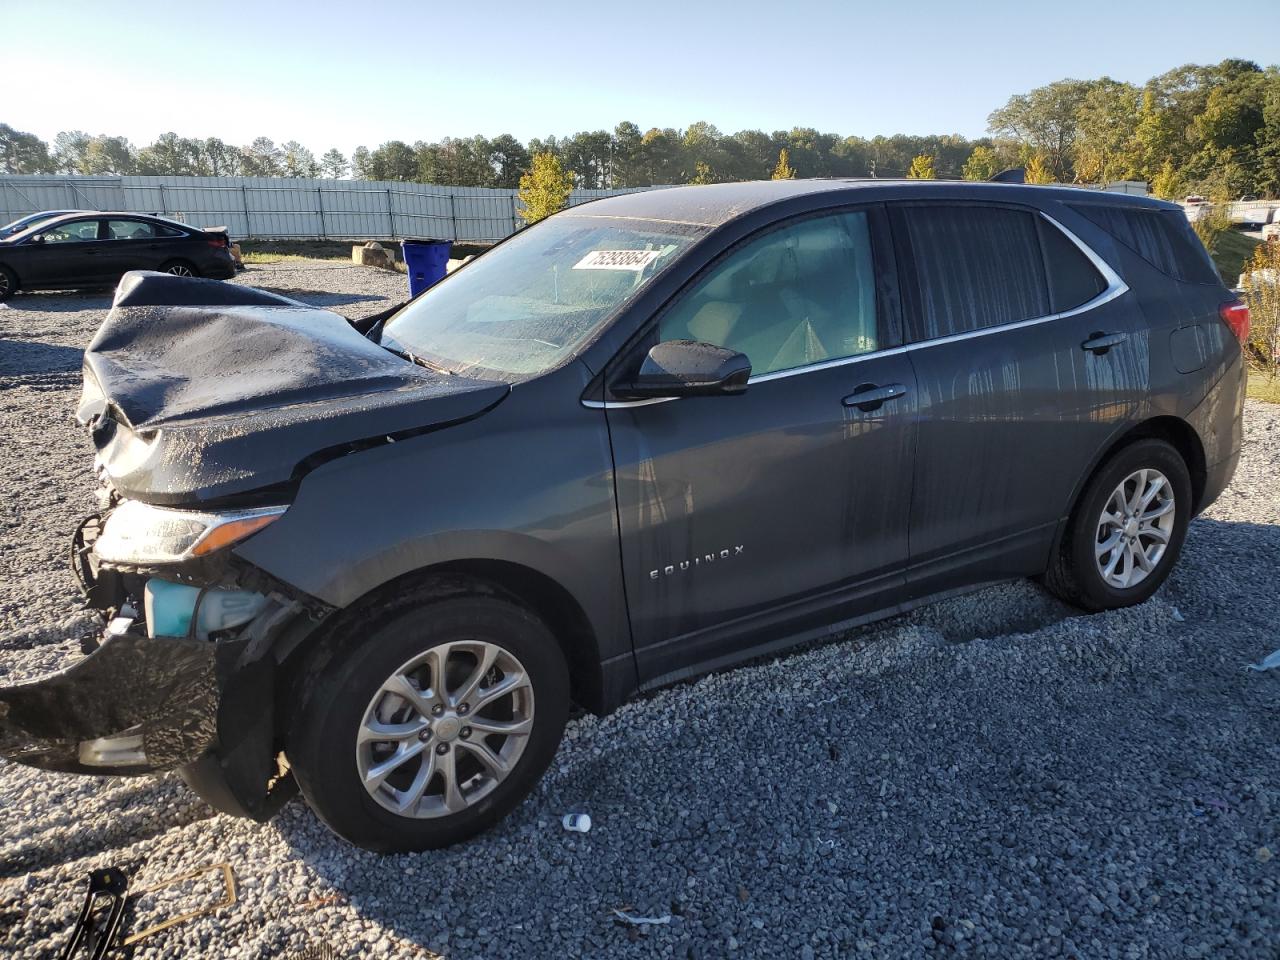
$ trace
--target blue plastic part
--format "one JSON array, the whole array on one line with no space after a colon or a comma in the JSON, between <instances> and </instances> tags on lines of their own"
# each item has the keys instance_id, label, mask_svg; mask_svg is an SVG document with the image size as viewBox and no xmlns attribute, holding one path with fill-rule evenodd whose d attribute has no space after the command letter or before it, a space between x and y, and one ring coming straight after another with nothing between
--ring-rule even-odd
<instances>
[{"instance_id":1,"label":"blue plastic part","mask_svg":"<svg viewBox=\"0 0 1280 960\"><path fill-rule=\"evenodd\" d=\"M227 629L249 622L260 612L267 600L260 594L248 591L233 591L217 589L206 589L202 599L200 588L153 578L146 582L144 599L148 636L186 637L192 635L192 619L199 600L199 615L194 634L197 639L207 639L211 632Z\"/></svg>"},{"instance_id":2,"label":"blue plastic part","mask_svg":"<svg viewBox=\"0 0 1280 960\"><path fill-rule=\"evenodd\" d=\"M446 276L448 263L452 242L447 240L411 240L407 239L402 241L402 248L409 279L410 297L414 298Z\"/></svg>"}]
</instances>

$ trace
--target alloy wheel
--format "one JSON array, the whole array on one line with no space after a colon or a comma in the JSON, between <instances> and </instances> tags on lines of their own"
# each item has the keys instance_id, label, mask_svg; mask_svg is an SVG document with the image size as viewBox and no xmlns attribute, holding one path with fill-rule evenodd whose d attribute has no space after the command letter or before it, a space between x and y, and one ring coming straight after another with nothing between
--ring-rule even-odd
<instances>
[{"instance_id":1,"label":"alloy wheel","mask_svg":"<svg viewBox=\"0 0 1280 960\"><path fill-rule=\"evenodd\" d=\"M1105 504L1097 524L1095 539L1095 560L1099 574L1107 585L1121 589L1131 588L1146 579L1163 559L1174 529L1176 506L1172 483L1159 470L1144 468L1133 472L1117 486Z\"/></svg>"},{"instance_id":2,"label":"alloy wheel","mask_svg":"<svg viewBox=\"0 0 1280 960\"><path fill-rule=\"evenodd\" d=\"M495 644L482 641L464 641L437 645L405 663L383 682L368 704L356 737L356 763L362 786L383 808L402 817L425 818L448 816L468 808L492 792L516 766L533 730L534 694L527 672L515 655Z\"/></svg>"},{"instance_id":3,"label":"alloy wheel","mask_svg":"<svg viewBox=\"0 0 1280 960\"><path fill-rule=\"evenodd\" d=\"M185 277L189 277L193 276L192 270L187 266L180 264L176 264L169 267L166 273L176 276Z\"/></svg>"},{"instance_id":4,"label":"alloy wheel","mask_svg":"<svg viewBox=\"0 0 1280 960\"><path fill-rule=\"evenodd\" d=\"M4 299L10 292L10 280L8 274L4 271L0 269L0 300Z\"/></svg>"}]
</instances>

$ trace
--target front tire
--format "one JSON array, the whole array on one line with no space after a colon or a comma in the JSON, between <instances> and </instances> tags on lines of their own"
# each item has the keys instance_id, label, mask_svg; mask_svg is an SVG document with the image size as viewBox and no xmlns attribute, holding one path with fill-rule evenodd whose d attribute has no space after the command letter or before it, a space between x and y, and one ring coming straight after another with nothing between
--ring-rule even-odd
<instances>
[{"instance_id":1,"label":"front tire","mask_svg":"<svg viewBox=\"0 0 1280 960\"><path fill-rule=\"evenodd\" d=\"M1095 472L1073 511L1058 551L1042 581L1048 589L1065 601L1091 612L1133 605L1149 599L1164 582L1179 556L1193 508L1191 478L1183 458L1171 444L1159 439L1143 439L1120 449Z\"/></svg>"},{"instance_id":2,"label":"front tire","mask_svg":"<svg viewBox=\"0 0 1280 960\"><path fill-rule=\"evenodd\" d=\"M320 819L337 834L363 848L380 852L406 852L443 847L470 838L503 818L527 796L552 761L568 717L569 685L566 663L551 632L532 613L504 595L479 587L472 592L442 594L437 586L403 597L364 618L358 641L350 632L330 638L317 654L318 670L306 684L285 750L304 797Z\"/></svg>"},{"instance_id":3,"label":"front tire","mask_svg":"<svg viewBox=\"0 0 1280 960\"><path fill-rule=\"evenodd\" d=\"M11 269L4 266L0 265L0 301L4 301L8 299L18 290L18 279Z\"/></svg>"}]
</instances>

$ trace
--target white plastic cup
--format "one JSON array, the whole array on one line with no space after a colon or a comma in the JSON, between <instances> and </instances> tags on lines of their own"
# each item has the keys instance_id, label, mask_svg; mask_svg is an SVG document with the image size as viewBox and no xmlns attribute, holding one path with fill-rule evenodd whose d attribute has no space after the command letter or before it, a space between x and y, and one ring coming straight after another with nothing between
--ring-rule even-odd
<instances>
[{"instance_id":1,"label":"white plastic cup","mask_svg":"<svg viewBox=\"0 0 1280 960\"><path fill-rule=\"evenodd\" d=\"M590 816L584 813L572 813L564 815L562 822L565 831L586 833L591 829L592 823Z\"/></svg>"}]
</instances>

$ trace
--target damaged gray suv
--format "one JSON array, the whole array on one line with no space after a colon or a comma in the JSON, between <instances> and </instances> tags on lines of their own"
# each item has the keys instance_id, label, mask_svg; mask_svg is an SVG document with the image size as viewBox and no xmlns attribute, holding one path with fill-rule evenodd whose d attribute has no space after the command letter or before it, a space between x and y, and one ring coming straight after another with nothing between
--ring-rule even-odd
<instances>
[{"instance_id":1,"label":"damaged gray suv","mask_svg":"<svg viewBox=\"0 0 1280 960\"><path fill-rule=\"evenodd\" d=\"M359 322L251 288L145 273L128 274L86 355L80 416L96 449L104 506L74 533L73 564L105 627L84 658L60 673L0 690L0 753L50 771L128 775L175 769L216 809L266 819L296 788L336 833L370 850L419 850L463 840L499 820L529 793L553 758L572 705L605 713L635 694L849 628L979 584L1027 575L1085 611L1120 607L1149 598L1175 565L1190 520L1224 490L1239 458L1247 310L1224 287L1177 206L1074 189L932 182L786 181L655 190L578 206L519 233L396 312Z\"/></svg>"}]
</instances>

